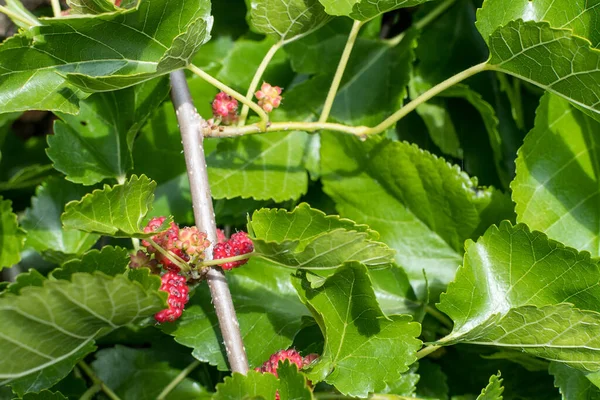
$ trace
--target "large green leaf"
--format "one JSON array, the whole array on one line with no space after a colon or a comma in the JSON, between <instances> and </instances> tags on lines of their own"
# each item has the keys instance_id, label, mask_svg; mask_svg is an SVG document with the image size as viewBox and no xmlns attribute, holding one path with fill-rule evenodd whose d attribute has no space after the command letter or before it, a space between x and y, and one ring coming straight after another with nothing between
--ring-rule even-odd
<instances>
[{"instance_id":1,"label":"large green leaf","mask_svg":"<svg viewBox=\"0 0 600 400\"><path fill-rule=\"evenodd\" d=\"M217 390L212 399L217 400L261 399L265 400L275 398L278 385L277 378L272 374L268 373L264 374L254 371L250 371L245 375L235 373L231 376L225 378L223 383L218 384L216 388Z\"/></svg>"},{"instance_id":2,"label":"large green leaf","mask_svg":"<svg viewBox=\"0 0 600 400\"><path fill-rule=\"evenodd\" d=\"M476 242L467 242L464 264L457 273L456 279L442 297L438 308L454 320L454 331L439 342L443 344L465 342L511 348L549 359L563 361L589 370L600 369L600 359L593 349L599 346L596 332L600 332L600 316L597 312L600 304L600 271L597 262L590 259L589 253L581 253L550 240L542 233L529 231L525 225L512 226L504 221L499 227L493 226Z\"/></svg>"},{"instance_id":3,"label":"large green leaf","mask_svg":"<svg viewBox=\"0 0 600 400\"><path fill-rule=\"evenodd\" d=\"M600 256L600 229L597 224L600 219L600 211L598 204L600 193L600 168L598 161L600 154L600 145L597 141L597 134L600 130L600 123L580 111L568 102L554 95L546 94L543 98L537 111L535 127L527 136L517 159L517 178L512 182L513 195L519 222L525 223L533 229L545 232L549 236L577 249L589 251L593 256Z\"/></svg>"},{"instance_id":4,"label":"large green leaf","mask_svg":"<svg viewBox=\"0 0 600 400\"><path fill-rule=\"evenodd\" d=\"M250 21L253 27L258 31L265 34L273 36L279 40L289 42L307 34L319 28L323 25L328 22L331 17L325 13L323 6L316 0L251 0L249 9Z\"/></svg>"},{"instance_id":5,"label":"large green leaf","mask_svg":"<svg viewBox=\"0 0 600 400\"><path fill-rule=\"evenodd\" d=\"M279 350L288 348L302 325L302 318L310 315L299 300L290 282L290 270L253 258L247 265L228 273L228 280L250 366L254 367L262 364L272 354ZM227 359L213 304L208 288L204 285L199 287L187 305L182 317L174 324L166 324L161 327L164 331L174 336L177 342L194 349L192 354L198 359L217 366L221 370L228 370Z\"/></svg>"},{"instance_id":6,"label":"large green leaf","mask_svg":"<svg viewBox=\"0 0 600 400\"><path fill-rule=\"evenodd\" d=\"M396 9L408 7L413 7L430 0L319 0L325 7L325 11L331 15L348 16L356 20L366 21L374 18L379 15Z\"/></svg>"},{"instance_id":7,"label":"large green leaf","mask_svg":"<svg viewBox=\"0 0 600 400\"><path fill-rule=\"evenodd\" d=\"M4 200L0 195L0 270L4 267L10 267L19 262L21 258L20 252L22 250L25 239L25 234L18 225L17 221L17 217L12 211L12 202L9 200Z\"/></svg>"},{"instance_id":8,"label":"large green leaf","mask_svg":"<svg viewBox=\"0 0 600 400\"><path fill-rule=\"evenodd\" d=\"M99 233L112 236L139 237L151 236L153 234L144 234L141 224L152 204L156 183L143 175L139 177L133 175L126 183L112 186L105 185L102 190L98 189L86 195L79 201L73 201L67 204L62 215L62 221L65 227L90 232Z\"/></svg>"},{"instance_id":9,"label":"large green leaf","mask_svg":"<svg viewBox=\"0 0 600 400\"><path fill-rule=\"evenodd\" d=\"M507 73L535 84L548 91L557 94L586 109L600 113L600 87L598 83L600 79L600 51L593 49L588 40L572 34L572 30L555 28L546 22L524 21L520 19L508 23L494 31L487 40L490 51L489 69Z\"/></svg>"},{"instance_id":10,"label":"large green leaf","mask_svg":"<svg viewBox=\"0 0 600 400\"><path fill-rule=\"evenodd\" d=\"M16 392L21 394L27 391L38 391L49 387L67 375L76 362L94 349L94 339L111 331L131 323L137 322L159 310L164 306L164 301L156 290L147 291L139 283L130 281L123 276L109 277L103 274L87 274L77 273L72 276L72 282L63 280L46 281L42 287L27 287L22 289L19 296L8 294L0 299L0 352L4 355L0 361L0 384L10 384Z\"/></svg>"},{"instance_id":11,"label":"large green leaf","mask_svg":"<svg viewBox=\"0 0 600 400\"><path fill-rule=\"evenodd\" d=\"M308 141L308 135L304 132L275 132L259 135L249 135L237 138L221 140L216 149L208 158L207 162L210 167L208 171L212 194L216 198L251 197L257 200L263 200L272 199L279 202L292 199L297 199L307 191L308 177L303 162L303 151Z\"/></svg>"},{"instance_id":12,"label":"large green leaf","mask_svg":"<svg viewBox=\"0 0 600 400\"><path fill-rule=\"evenodd\" d=\"M89 191L84 187L70 183L62 179L53 178L48 180L36 189L36 196L32 198L31 206L26 212L21 224L27 232L27 245L44 255L45 254L56 260L71 257L87 251L98 240L99 235L89 233L71 229L62 228L61 216L66 204L71 201L79 199Z\"/></svg>"},{"instance_id":13,"label":"large green leaf","mask_svg":"<svg viewBox=\"0 0 600 400\"><path fill-rule=\"evenodd\" d=\"M555 377L555 386L560 390L563 400L578 400L583 399L592 400L596 400L600 399L600 389L589 380L584 373L578 370L561 363L556 362L552 362L549 368L549 372Z\"/></svg>"},{"instance_id":14,"label":"large green leaf","mask_svg":"<svg viewBox=\"0 0 600 400\"><path fill-rule=\"evenodd\" d=\"M161 360L156 352L149 349L133 349L118 345L113 348L102 349L95 354L96 358L92 365L99 378L122 399L129 399L154 400L162 391L181 371L172 367L166 362ZM169 394L165 399L175 400L196 400L202 394L207 392L199 384L188 377L183 379Z\"/></svg>"},{"instance_id":15,"label":"large green leaf","mask_svg":"<svg viewBox=\"0 0 600 400\"><path fill-rule=\"evenodd\" d=\"M423 268L434 293L443 289L453 278L462 256L464 240L478 236L489 224L511 216L512 206L509 200L492 188L482 188L477 185L477 181L443 160L404 142L394 142L375 138L364 142L348 136L330 134L321 136L321 161L324 190L336 202L336 206L341 215L366 224L381 234L381 240L396 250L396 262L405 269L411 281L420 291L424 290Z\"/></svg>"},{"instance_id":16,"label":"large green leaf","mask_svg":"<svg viewBox=\"0 0 600 400\"><path fill-rule=\"evenodd\" d=\"M132 158L131 154L133 139L150 114L155 110L168 94L169 88L167 79L158 78L133 87L111 92L95 94L80 103L80 111L78 115L60 114L61 120L54 124L54 135L48 136L48 156L54 163L54 167L66 175L66 179L86 185L91 185L108 178L113 178L120 182L126 181L127 171L132 168Z\"/></svg>"},{"instance_id":17,"label":"large green leaf","mask_svg":"<svg viewBox=\"0 0 600 400\"><path fill-rule=\"evenodd\" d=\"M324 381L335 386L339 391L346 395L365 397L370 393L382 390L395 383L416 359L415 355L421 344L417 338L420 333L420 325L412 322L409 316L385 316L379 307L365 266L358 263L351 263L339 269L317 288L313 288L303 272L293 281L303 301L311 310L325 337L324 351L316 364L312 366L308 374L309 378L314 381Z\"/></svg>"},{"instance_id":18,"label":"large green leaf","mask_svg":"<svg viewBox=\"0 0 600 400\"><path fill-rule=\"evenodd\" d=\"M248 232L253 241L257 255L270 261L286 267L312 269L328 269L338 267L346 262L353 261L363 262L369 266L390 265L394 252L384 244L376 241L379 235L364 225L357 225L352 220L342 219L338 216L326 216L322 211L311 209L307 203L303 203L291 212L281 209L264 209L254 212L248 223Z\"/></svg>"},{"instance_id":19,"label":"large green leaf","mask_svg":"<svg viewBox=\"0 0 600 400\"><path fill-rule=\"evenodd\" d=\"M78 100L86 95L72 85L82 87L86 91L102 91L113 90L133 85L185 66L208 37L212 22L210 15L210 2L205 0L176 0L172 1L141 1L137 8L121 12L74 18L45 19L44 25L35 27L4 42L0 48L0 108L5 112L29 109L44 109L69 113L76 113L78 109Z\"/></svg>"}]
</instances>

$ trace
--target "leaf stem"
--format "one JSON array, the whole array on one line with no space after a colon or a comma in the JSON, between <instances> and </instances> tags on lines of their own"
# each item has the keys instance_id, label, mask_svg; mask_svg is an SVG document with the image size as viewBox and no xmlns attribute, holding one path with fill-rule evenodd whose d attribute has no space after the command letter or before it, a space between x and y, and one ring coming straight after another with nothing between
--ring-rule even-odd
<instances>
[{"instance_id":1,"label":"leaf stem","mask_svg":"<svg viewBox=\"0 0 600 400\"><path fill-rule=\"evenodd\" d=\"M431 88L394 113L392 115L376 126L368 130L367 134L374 134L382 132L393 125L402 118L415 109L421 104L427 101L452 86L480 72L485 71L488 67L487 62L483 62L460 72Z\"/></svg>"},{"instance_id":2,"label":"leaf stem","mask_svg":"<svg viewBox=\"0 0 600 400\"><path fill-rule=\"evenodd\" d=\"M217 130L206 127L202 131L205 137L233 137L242 136L248 134L281 131L290 131L299 130L308 132L312 132L326 130L341 132L351 134L358 136L363 136L367 135L370 128L365 126L359 126L355 127L336 123L304 122L295 122L281 122L271 123L264 132L255 124L249 125L242 127L219 127Z\"/></svg>"},{"instance_id":3,"label":"leaf stem","mask_svg":"<svg viewBox=\"0 0 600 400\"><path fill-rule=\"evenodd\" d=\"M221 265L225 263L239 261L248 259L256 254L255 252L251 252L244 254L240 255L226 258L216 259L211 260L200 263L198 265L199 268L217 265Z\"/></svg>"},{"instance_id":4,"label":"leaf stem","mask_svg":"<svg viewBox=\"0 0 600 400\"><path fill-rule=\"evenodd\" d=\"M438 345L427 345L417 352L416 355L417 359L420 359L425 357L438 350L442 346Z\"/></svg>"},{"instance_id":5,"label":"leaf stem","mask_svg":"<svg viewBox=\"0 0 600 400\"><path fill-rule=\"evenodd\" d=\"M60 0L51 0L51 4L53 12L53 14L55 18L60 18L61 16L61 12L62 12L60 4Z\"/></svg>"},{"instance_id":6,"label":"leaf stem","mask_svg":"<svg viewBox=\"0 0 600 400\"><path fill-rule=\"evenodd\" d=\"M246 95L246 99L248 102L253 104L252 100L255 92L264 73L270 62L276 53L285 43L281 40L270 47L269 51L265 55L261 63L257 69L251 82ZM245 102L240 113L239 121L238 126L244 126L249 112L249 104Z\"/></svg>"},{"instance_id":7,"label":"leaf stem","mask_svg":"<svg viewBox=\"0 0 600 400\"><path fill-rule=\"evenodd\" d=\"M450 329L452 329L453 325L453 321L448 317L444 314L438 310L436 308L429 305L426 305L425 309L426 313L430 314L431 316L435 318L446 327Z\"/></svg>"},{"instance_id":8,"label":"leaf stem","mask_svg":"<svg viewBox=\"0 0 600 400\"><path fill-rule=\"evenodd\" d=\"M101 385L97 384L95 384L85 391L80 398L80 400L87 400L92 399L95 394L102 390Z\"/></svg>"},{"instance_id":9,"label":"leaf stem","mask_svg":"<svg viewBox=\"0 0 600 400\"><path fill-rule=\"evenodd\" d=\"M200 77L220 90L226 93L257 113L261 119L259 126L261 127L261 131L265 130L268 123L268 117L262 108L233 89L194 65L190 64L187 68L192 72Z\"/></svg>"},{"instance_id":10,"label":"leaf stem","mask_svg":"<svg viewBox=\"0 0 600 400\"><path fill-rule=\"evenodd\" d=\"M195 360L191 363L174 378L161 392L156 399L159 400L164 400L169 393L174 389L188 376L196 367L200 365L200 361Z\"/></svg>"},{"instance_id":11,"label":"leaf stem","mask_svg":"<svg viewBox=\"0 0 600 400\"><path fill-rule=\"evenodd\" d=\"M198 114L191 97L184 72L180 70L171 73L171 95L176 112L181 134L189 182L196 225L198 229L207 233L207 238L211 244L206 250L208 260L212 260L213 248L214 244L218 242L216 230L215 216L212 201L203 146L203 136L198 134L204 122ZM248 363L230 291L223 270L218 267L210 267L205 275L211 294L223 339L228 360L232 371L246 374L248 370Z\"/></svg>"},{"instance_id":12,"label":"leaf stem","mask_svg":"<svg viewBox=\"0 0 600 400\"><path fill-rule=\"evenodd\" d=\"M422 18L415 22L414 26L417 30L421 30L436 19L455 3L458 0L447 0L440 3L437 7L432 10ZM403 39L406 34L406 30L396 36L387 40L388 44L393 47L399 44Z\"/></svg>"},{"instance_id":13,"label":"leaf stem","mask_svg":"<svg viewBox=\"0 0 600 400\"><path fill-rule=\"evenodd\" d=\"M77 364L91 380L94 384L94 386L98 385L105 394L112 400L121 400L96 374L90 366L82 360Z\"/></svg>"},{"instance_id":14,"label":"leaf stem","mask_svg":"<svg viewBox=\"0 0 600 400\"><path fill-rule=\"evenodd\" d=\"M18 21L29 26L37 26L41 25L38 21L34 21L27 19L20 15L14 12L8 8L4 6L0 5L0 12L8 16L11 20L16 21Z\"/></svg>"},{"instance_id":15,"label":"leaf stem","mask_svg":"<svg viewBox=\"0 0 600 400\"><path fill-rule=\"evenodd\" d=\"M340 60L333 79L318 122L325 123L329 117L332 107L349 59L357 37L360 30L364 23L365 22L356 20L353 24Z\"/></svg>"},{"instance_id":16,"label":"leaf stem","mask_svg":"<svg viewBox=\"0 0 600 400\"><path fill-rule=\"evenodd\" d=\"M172 262L178 266L182 270L188 272L190 268L187 263L176 255L171 253L163 248L155 242L152 238L149 237L145 239L158 251Z\"/></svg>"}]
</instances>

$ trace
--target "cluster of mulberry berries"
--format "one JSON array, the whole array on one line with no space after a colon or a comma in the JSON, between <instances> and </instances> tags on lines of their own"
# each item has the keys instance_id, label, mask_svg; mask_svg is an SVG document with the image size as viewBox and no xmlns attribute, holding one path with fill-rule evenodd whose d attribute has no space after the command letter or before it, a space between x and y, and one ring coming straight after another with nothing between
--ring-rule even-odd
<instances>
[{"instance_id":1,"label":"cluster of mulberry berries","mask_svg":"<svg viewBox=\"0 0 600 400\"><path fill-rule=\"evenodd\" d=\"M238 121L238 116L238 101L224 92L219 92L215 97L212 103L213 118L221 124L226 125L231 125Z\"/></svg>"},{"instance_id":2,"label":"cluster of mulberry berries","mask_svg":"<svg viewBox=\"0 0 600 400\"><path fill-rule=\"evenodd\" d=\"M270 113L274 108L278 108L281 103L282 98L281 94L282 92L282 88L278 86L273 86L265 82L262 85L260 90L255 93L256 98L259 100L258 104L265 112Z\"/></svg>"},{"instance_id":3,"label":"cluster of mulberry berries","mask_svg":"<svg viewBox=\"0 0 600 400\"><path fill-rule=\"evenodd\" d=\"M239 232L232 234L229 240L226 239L224 233L218 229L217 233L219 242L215 245L213 252L213 259L219 259L233 257L253 252L254 248L252 241L248 237L246 232ZM231 262L227 262L219 265L225 270L230 270L238 267L248 262L248 259Z\"/></svg>"},{"instance_id":4,"label":"cluster of mulberry berries","mask_svg":"<svg viewBox=\"0 0 600 400\"><path fill-rule=\"evenodd\" d=\"M318 355L313 353L303 357L294 349L289 349L287 350L281 350L271 355L269 359L259 367L255 368L255 371L263 373L270 373L278 377L277 370L280 362L287 360L291 363L296 365L300 369L311 364L314 360L318 358ZM279 392L276 395L276 400L280 399ZM313 385L309 381L309 386Z\"/></svg>"},{"instance_id":5,"label":"cluster of mulberry berries","mask_svg":"<svg viewBox=\"0 0 600 400\"><path fill-rule=\"evenodd\" d=\"M175 272L166 272L161 278L162 283L160 289L168 293L168 308L155 314L155 318L157 322L161 323L174 321L181 316L185 305L189 299L189 288L186 282L186 278Z\"/></svg>"}]
</instances>

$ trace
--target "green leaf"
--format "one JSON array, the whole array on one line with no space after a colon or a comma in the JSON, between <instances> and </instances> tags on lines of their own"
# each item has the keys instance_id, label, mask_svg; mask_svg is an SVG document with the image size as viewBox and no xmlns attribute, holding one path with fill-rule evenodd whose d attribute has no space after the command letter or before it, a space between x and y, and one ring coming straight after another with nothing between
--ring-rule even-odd
<instances>
[{"instance_id":1,"label":"green leaf","mask_svg":"<svg viewBox=\"0 0 600 400\"><path fill-rule=\"evenodd\" d=\"M544 21L549 22L553 28L567 28L572 30L575 35L588 39L594 48L600 44L600 32L596 28L594 20L597 11L595 3L583 0L556 1L548 0L536 0L535 2L526 0L516 0L508 2L501 0L485 0L484 5L477 13L477 28L486 40L498 27L503 26L514 20L520 19L539 22Z\"/></svg>"},{"instance_id":2,"label":"green leaf","mask_svg":"<svg viewBox=\"0 0 600 400\"><path fill-rule=\"evenodd\" d=\"M512 210L510 200L494 189L479 187L476 179L469 177L456 166L449 165L446 161L405 142L396 142L375 138L363 142L353 137L334 134L322 135L321 148L321 160L324 190L335 202L340 215L368 225L381 234L381 240L396 250L396 262L404 268L418 293L424 290L423 268L427 273L433 293L441 291L453 279L455 271L461 260L464 240L478 236L489 224L511 216Z\"/></svg>"},{"instance_id":3,"label":"green leaf","mask_svg":"<svg viewBox=\"0 0 600 400\"><path fill-rule=\"evenodd\" d=\"M26 244L43 255L46 253L53 258L62 260L87 251L99 239L99 235L68 229L63 229L61 221L61 215L68 202L79 199L89 191L84 187L73 184L59 178L51 178L36 188L36 196L32 198L31 205L27 210L22 221L22 226L27 232Z\"/></svg>"},{"instance_id":4,"label":"green leaf","mask_svg":"<svg viewBox=\"0 0 600 400\"><path fill-rule=\"evenodd\" d=\"M79 201L73 201L67 204L62 215L62 221L65 227L119 237L146 237L152 235L143 233L142 221L148 212L152 204L156 183L143 175L139 177L133 175L126 183L112 186L105 185L103 190L98 189L86 195Z\"/></svg>"},{"instance_id":5,"label":"green leaf","mask_svg":"<svg viewBox=\"0 0 600 400\"><path fill-rule=\"evenodd\" d=\"M417 397L426 398L431 398L441 400L447 400L448 398L449 390L446 376L439 365L425 359L419 361L418 371L418 376L420 377L416 386Z\"/></svg>"},{"instance_id":6,"label":"green leaf","mask_svg":"<svg viewBox=\"0 0 600 400\"><path fill-rule=\"evenodd\" d=\"M44 390L39 393L30 393L26 394L21 398L24 400L67 400L67 396L66 398L62 393L58 392L53 392L48 390Z\"/></svg>"},{"instance_id":7,"label":"green leaf","mask_svg":"<svg viewBox=\"0 0 600 400\"><path fill-rule=\"evenodd\" d=\"M257 31L274 37L279 40L286 42L290 42L310 33L311 32L318 29L329 21L331 17L325 13L323 6L316 0L251 0L249 10L250 22Z\"/></svg>"},{"instance_id":8,"label":"green leaf","mask_svg":"<svg viewBox=\"0 0 600 400\"><path fill-rule=\"evenodd\" d=\"M45 282L43 287L27 287L22 289L19 296L9 294L0 299L0 317L3 322L0 328L0 352L5 355L0 361L0 385L10 384L17 393L21 394L27 391L38 391L49 387L67 375L77 361L94 349L94 339L120 327L137 322L161 309L164 305L162 298L155 290L150 292L143 289L139 283L133 282L122 276L111 277L101 274L87 274L77 273L72 276L72 282L62 280ZM15 358L21 361L15 363Z\"/></svg>"},{"instance_id":9,"label":"green leaf","mask_svg":"<svg viewBox=\"0 0 600 400\"><path fill-rule=\"evenodd\" d=\"M325 7L325 11L331 15L344 16L348 16L356 20L367 21L374 18L379 15L396 9L416 6L430 0L319 0Z\"/></svg>"},{"instance_id":10,"label":"green leaf","mask_svg":"<svg viewBox=\"0 0 600 400\"><path fill-rule=\"evenodd\" d=\"M287 360L284 362L280 362L277 370L279 381L279 388L278 392L281 400L310 400L314 399L312 392L307 383L306 377L298 371L298 367Z\"/></svg>"},{"instance_id":11,"label":"green leaf","mask_svg":"<svg viewBox=\"0 0 600 400\"><path fill-rule=\"evenodd\" d=\"M368 393L380 391L397 381L416 359L415 354L422 344L417 338L420 333L420 325L412 322L409 316L385 316L379 307L365 266L358 263L350 263L339 269L318 288L312 288L304 272L294 279L294 283L303 301L311 310L325 337L325 349L318 362L309 370L308 377L314 382L324 381L335 386L344 395L366 397Z\"/></svg>"},{"instance_id":12,"label":"green leaf","mask_svg":"<svg viewBox=\"0 0 600 400\"><path fill-rule=\"evenodd\" d=\"M600 154L600 145L595 142L600 123L585 114L566 101L554 95L547 94L543 96L537 112L534 128L527 136L517 159L517 178L512 182L513 195L519 222L525 223L533 229L542 231L552 238L575 248L588 251L594 256L600 256L600 237L597 221L600 217L600 211L597 206L599 188L597 182L600 178L600 167L597 161Z\"/></svg>"},{"instance_id":13,"label":"green leaf","mask_svg":"<svg viewBox=\"0 0 600 400\"><path fill-rule=\"evenodd\" d=\"M591 260L588 252L581 253L550 240L542 233L529 231L525 225L512 226L504 221L499 227L493 226L476 242L467 242L464 264L458 271L454 282L449 285L447 293L442 296L438 308L454 320L454 328L451 334L440 340L440 344L463 342L511 348L544 358L563 361L587 370L600 369L600 364L593 349L596 341L594 331L600 331L600 315L595 312L582 310L598 310L600 272L597 262Z\"/></svg>"},{"instance_id":14,"label":"green leaf","mask_svg":"<svg viewBox=\"0 0 600 400\"><path fill-rule=\"evenodd\" d=\"M291 345L294 337L302 325L302 318L310 315L300 301L289 280L290 273L287 269L252 258L247 265L229 272L227 278L231 291L250 366L253 367L261 365L272 354ZM208 287L201 285L187 305L182 317L175 324L165 324L161 326L164 331L174 336L177 342L194 349L192 353L195 358L217 366L221 370L228 370L226 353Z\"/></svg>"},{"instance_id":15,"label":"green leaf","mask_svg":"<svg viewBox=\"0 0 600 400\"><path fill-rule=\"evenodd\" d=\"M286 267L312 269L328 269L338 267L346 262L353 261L363 262L369 266L389 265L394 252L384 244L376 241L379 235L364 225L357 225L352 220L342 219L338 216L326 216L322 211L311 209L307 203L303 203L291 212L281 209L264 209L254 212L248 223L248 232L253 241L257 256Z\"/></svg>"},{"instance_id":16,"label":"green leaf","mask_svg":"<svg viewBox=\"0 0 600 400\"><path fill-rule=\"evenodd\" d=\"M6 181L4 182L0 182L0 191L17 190L36 186L41 183L54 172L52 165L44 165L34 164L32 165L26 166L19 170Z\"/></svg>"},{"instance_id":17,"label":"green leaf","mask_svg":"<svg viewBox=\"0 0 600 400\"><path fill-rule=\"evenodd\" d=\"M35 269L28 270L30 271L19 274L15 279L15 281L9 284L6 289L6 293L19 294L22 288L32 286L43 286L43 284L47 279Z\"/></svg>"},{"instance_id":18,"label":"green leaf","mask_svg":"<svg viewBox=\"0 0 600 400\"><path fill-rule=\"evenodd\" d=\"M35 27L4 42L0 48L0 78L0 108L5 112L33 109L43 109L74 114L78 109L78 100L87 96L73 85L88 91L106 91L127 87L186 66L198 49L208 38L212 20L209 1L176 0L169 2L142 1L137 8L121 12L74 18L61 18L44 20L44 25Z\"/></svg>"},{"instance_id":19,"label":"green leaf","mask_svg":"<svg viewBox=\"0 0 600 400\"><path fill-rule=\"evenodd\" d=\"M25 234L18 225L17 221L17 217L12 211L12 202L9 200L4 200L0 195L0 271L4 267L10 267L19 262L22 259L20 253L23 248L23 246L25 239Z\"/></svg>"},{"instance_id":20,"label":"green leaf","mask_svg":"<svg viewBox=\"0 0 600 400\"><path fill-rule=\"evenodd\" d=\"M5 0L6 8L12 12L19 17L19 19L11 18L13 23L21 28L26 29L36 25L40 25L40 21L18 0Z\"/></svg>"},{"instance_id":21,"label":"green leaf","mask_svg":"<svg viewBox=\"0 0 600 400\"><path fill-rule=\"evenodd\" d=\"M503 400L502 394L503 390L502 384L502 380L500 377L500 373L497 374L490 377L489 384L483 389L481 393L477 398L477 400Z\"/></svg>"},{"instance_id":22,"label":"green leaf","mask_svg":"<svg viewBox=\"0 0 600 400\"><path fill-rule=\"evenodd\" d=\"M245 399L243 400L260 399L269 400L275 398L276 391L278 386L277 378L272 374L268 373L264 374L251 370L245 375L234 373L229 377L225 377L224 382L217 385L217 390L213 398L215 400L236 400Z\"/></svg>"},{"instance_id":23,"label":"green leaf","mask_svg":"<svg viewBox=\"0 0 600 400\"><path fill-rule=\"evenodd\" d=\"M114 3L108 0L67 0L67 4L70 8L70 15L85 14L99 14L113 12L118 10Z\"/></svg>"},{"instance_id":24,"label":"green leaf","mask_svg":"<svg viewBox=\"0 0 600 400\"><path fill-rule=\"evenodd\" d=\"M172 367L166 362L160 359L156 351L149 349L133 349L118 345L114 347L101 350L95 354L96 360L91 364L100 379L121 398L146 400L155 399L162 391L181 371ZM188 377L182 380L169 394L165 399L189 400L198 399L200 395L207 392L197 383Z\"/></svg>"},{"instance_id":25,"label":"green leaf","mask_svg":"<svg viewBox=\"0 0 600 400\"><path fill-rule=\"evenodd\" d=\"M552 362L549 367L549 371L555 378L555 387L559 388L563 400L577 400L582 399L595 400L600 399L600 389L593 384L586 376L583 372L558 362Z\"/></svg>"},{"instance_id":26,"label":"green leaf","mask_svg":"<svg viewBox=\"0 0 600 400\"><path fill-rule=\"evenodd\" d=\"M55 134L48 136L48 156L54 163L54 168L65 174L68 180L86 185L91 185L112 177L120 182L126 180L127 173L132 167L132 158L131 153L133 139L150 114L168 95L169 87L167 79L155 79L130 88L96 94L81 102L79 115L60 114L61 121L55 122L54 129Z\"/></svg>"},{"instance_id":27,"label":"green leaf","mask_svg":"<svg viewBox=\"0 0 600 400\"><path fill-rule=\"evenodd\" d=\"M127 266L129 262L129 253L127 249L118 247L105 246L101 250L93 249L84 254L81 259L76 259L68 261L62 267L52 271L51 276L56 279L60 279L69 280L74 273L81 272L92 273L96 271L100 271L109 276L115 276L123 273L127 270Z\"/></svg>"},{"instance_id":28,"label":"green leaf","mask_svg":"<svg viewBox=\"0 0 600 400\"><path fill-rule=\"evenodd\" d=\"M308 178L303 163L303 150L308 144L308 135L304 132L276 132L259 135L247 135L239 138L227 139L220 141L215 152L210 155L207 160L209 167L208 172L213 198L252 197L257 200L263 200L272 199L278 202L293 199L297 199L307 191Z\"/></svg>"},{"instance_id":29,"label":"green leaf","mask_svg":"<svg viewBox=\"0 0 600 400\"><path fill-rule=\"evenodd\" d=\"M600 112L600 103L596 100L600 95L600 88L596 83L600 76L600 52L592 48L589 41L580 37L573 35L570 30L553 28L546 22L540 22L524 21L520 19L508 23L495 31L487 40L490 51L489 69L507 73L535 84L543 89L556 94L586 109L596 112Z\"/></svg>"}]
</instances>

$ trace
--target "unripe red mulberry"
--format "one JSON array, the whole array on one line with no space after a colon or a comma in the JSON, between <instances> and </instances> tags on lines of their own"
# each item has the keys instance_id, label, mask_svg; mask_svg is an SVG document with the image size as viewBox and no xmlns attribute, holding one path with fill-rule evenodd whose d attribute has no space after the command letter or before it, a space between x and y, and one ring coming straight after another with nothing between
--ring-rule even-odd
<instances>
[{"instance_id":1,"label":"unripe red mulberry","mask_svg":"<svg viewBox=\"0 0 600 400\"><path fill-rule=\"evenodd\" d=\"M166 272L161 278L162 283L160 289L168 293L168 297L167 301L168 305L168 309L162 310L155 314L155 320L160 323L176 321L181 315L185 305L189 299L189 288L186 282L186 278L174 272Z\"/></svg>"},{"instance_id":2,"label":"unripe red mulberry","mask_svg":"<svg viewBox=\"0 0 600 400\"><path fill-rule=\"evenodd\" d=\"M197 256L200 260L204 259L204 250L210 246L210 241L208 241L206 233L200 231L194 226L192 227L187 227L180 230L179 237L175 243L175 247L183 251L190 256Z\"/></svg>"},{"instance_id":3,"label":"unripe red mulberry","mask_svg":"<svg viewBox=\"0 0 600 400\"><path fill-rule=\"evenodd\" d=\"M255 368L255 371L263 373L270 373L278 377L277 370L280 362L287 360L291 363L296 365L299 370L303 367L308 365L314 361L319 356L316 354L310 354L303 358L295 349L289 349L287 350L281 350L273 354L262 366ZM277 391L275 399L279 400L280 396ZM309 387L312 387L312 382L307 381Z\"/></svg>"},{"instance_id":4,"label":"unripe red mulberry","mask_svg":"<svg viewBox=\"0 0 600 400\"><path fill-rule=\"evenodd\" d=\"M272 86L265 82L262 85L260 90L255 93L256 98L259 100L258 105L262 107L265 112L270 113L273 109L278 107L281 103L282 97L281 98L282 88L277 86Z\"/></svg>"},{"instance_id":5,"label":"unripe red mulberry","mask_svg":"<svg viewBox=\"0 0 600 400\"><path fill-rule=\"evenodd\" d=\"M238 105L238 101L224 92L219 92L215 97L212 103L212 109L214 118L219 121L220 120L222 124L229 125L237 121L238 117L237 113Z\"/></svg>"},{"instance_id":6,"label":"unripe red mulberry","mask_svg":"<svg viewBox=\"0 0 600 400\"><path fill-rule=\"evenodd\" d=\"M220 259L227 258L249 253L253 251L254 247L252 242L248 237L246 232L239 232L234 234L233 234L229 240L223 243L217 243L214 248L213 253L213 259ZM248 259L238 261L228 262L219 265L224 269L229 270L235 268L247 263Z\"/></svg>"}]
</instances>

